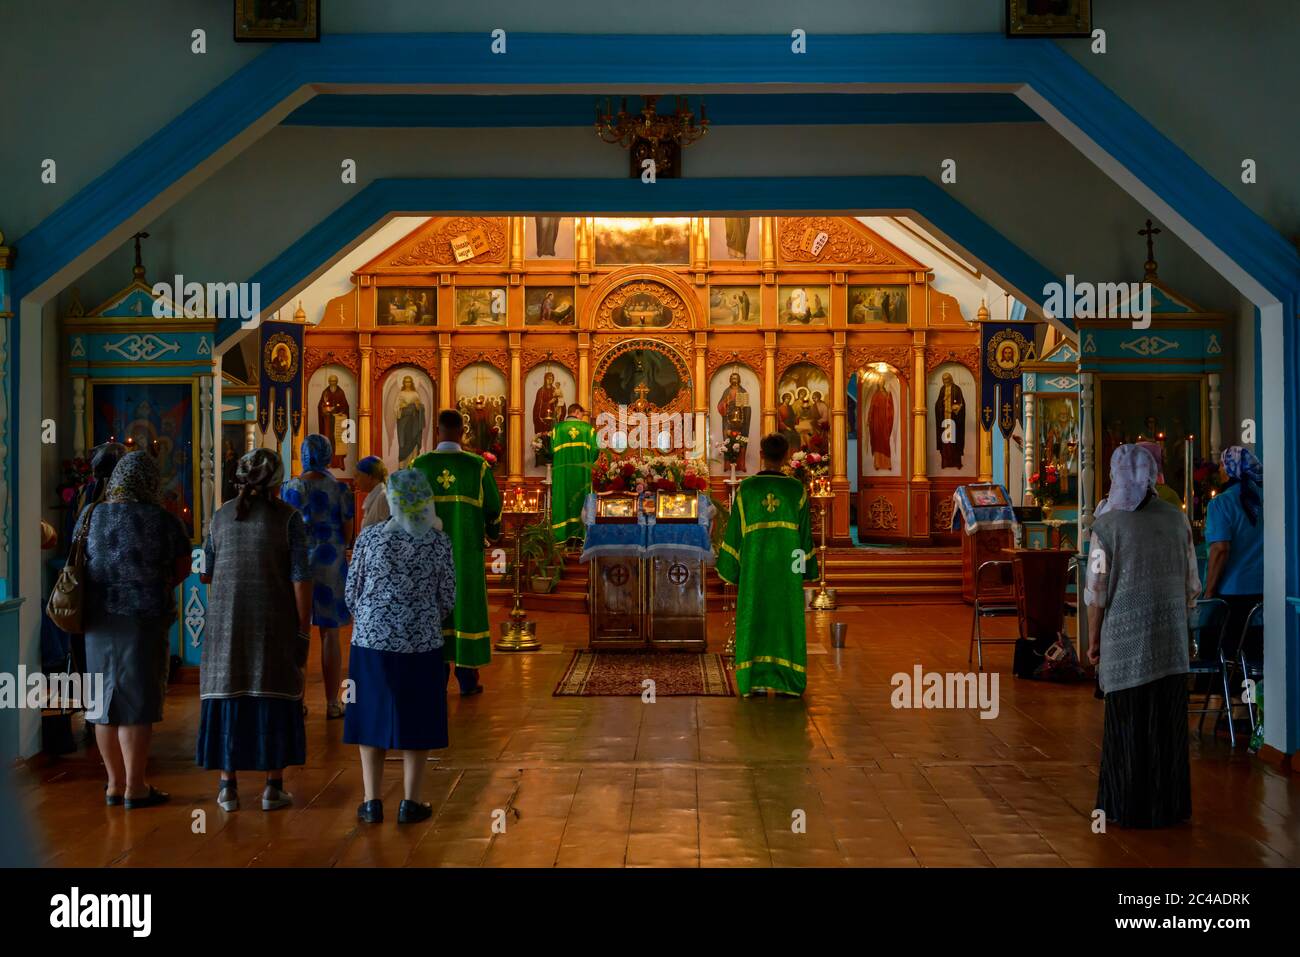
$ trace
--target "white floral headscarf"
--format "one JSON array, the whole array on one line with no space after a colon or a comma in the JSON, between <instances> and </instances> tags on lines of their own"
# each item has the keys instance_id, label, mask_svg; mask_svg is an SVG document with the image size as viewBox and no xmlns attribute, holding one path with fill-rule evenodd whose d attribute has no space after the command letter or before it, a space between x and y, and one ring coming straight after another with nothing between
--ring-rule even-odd
<instances>
[{"instance_id":1,"label":"white floral headscarf","mask_svg":"<svg viewBox=\"0 0 1300 957\"><path fill-rule=\"evenodd\" d=\"M425 475L417 469L403 469L392 474L388 480L386 494L392 519L405 531L415 537L422 538L431 530L441 530L443 526L436 513L433 491Z\"/></svg>"}]
</instances>

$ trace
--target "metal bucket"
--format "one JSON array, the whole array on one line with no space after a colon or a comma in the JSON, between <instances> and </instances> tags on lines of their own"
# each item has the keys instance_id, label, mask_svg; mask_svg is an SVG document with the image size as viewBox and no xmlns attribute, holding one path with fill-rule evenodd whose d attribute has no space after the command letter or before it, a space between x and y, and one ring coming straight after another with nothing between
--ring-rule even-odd
<instances>
[{"instance_id":1,"label":"metal bucket","mask_svg":"<svg viewBox=\"0 0 1300 957\"><path fill-rule=\"evenodd\" d=\"M831 643L834 648L845 648L848 624L844 622L835 622L830 625Z\"/></svg>"}]
</instances>

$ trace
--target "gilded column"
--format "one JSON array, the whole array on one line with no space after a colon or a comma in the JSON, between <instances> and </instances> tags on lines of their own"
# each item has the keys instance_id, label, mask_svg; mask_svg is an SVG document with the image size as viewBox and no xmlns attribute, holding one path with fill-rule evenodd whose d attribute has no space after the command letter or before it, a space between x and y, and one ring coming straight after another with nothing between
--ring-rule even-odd
<instances>
[{"instance_id":1,"label":"gilded column","mask_svg":"<svg viewBox=\"0 0 1300 957\"><path fill-rule=\"evenodd\" d=\"M765 348L762 419L763 425L763 434L766 435L776 431L776 333L769 332L764 334Z\"/></svg>"},{"instance_id":2,"label":"gilded column","mask_svg":"<svg viewBox=\"0 0 1300 957\"><path fill-rule=\"evenodd\" d=\"M359 444L358 459L364 458L372 454L373 443L372 436L371 386L372 376L372 349L369 335L363 335L361 339L358 387L358 438Z\"/></svg>"},{"instance_id":3,"label":"gilded column","mask_svg":"<svg viewBox=\"0 0 1300 957\"><path fill-rule=\"evenodd\" d=\"M440 408L444 409L453 407L451 373L451 355L450 334L439 334L438 338L439 350L439 380L438 384Z\"/></svg>"},{"instance_id":4,"label":"gilded column","mask_svg":"<svg viewBox=\"0 0 1300 957\"><path fill-rule=\"evenodd\" d=\"M706 269L708 264L708 247L707 220L703 217L693 217L691 223L691 270L698 273Z\"/></svg>"},{"instance_id":5,"label":"gilded column","mask_svg":"<svg viewBox=\"0 0 1300 957\"><path fill-rule=\"evenodd\" d=\"M522 272L524 268L525 254L525 218L520 216L511 216L509 220L509 262L508 267L511 272Z\"/></svg>"},{"instance_id":6,"label":"gilded column","mask_svg":"<svg viewBox=\"0 0 1300 957\"><path fill-rule=\"evenodd\" d=\"M1208 377L1209 449L1211 459L1217 461L1221 451L1222 436L1221 427L1221 377L1219 373L1210 373ZM1201 435L1198 454L1205 456L1205 437Z\"/></svg>"},{"instance_id":7,"label":"gilded column","mask_svg":"<svg viewBox=\"0 0 1300 957\"><path fill-rule=\"evenodd\" d=\"M215 471L213 433L213 376L206 375L199 377L200 418L201 426L200 451L201 513L198 517L205 532L212 517L215 481Z\"/></svg>"},{"instance_id":8,"label":"gilded column","mask_svg":"<svg viewBox=\"0 0 1300 957\"><path fill-rule=\"evenodd\" d=\"M1094 506L1095 473L1094 436L1093 424L1094 382L1093 372L1079 374L1080 394L1079 422L1080 427L1078 499L1080 528L1079 537L1080 551L1091 529ZM1027 427L1026 436L1030 435Z\"/></svg>"},{"instance_id":9,"label":"gilded column","mask_svg":"<svg viewBox=\"0 0 1300 957\"><path fill-rule=\"evenodd\" d=\"M589 273L592 267L593 249L593 221L591 217L575 217L575 265L578 273Z\"/></svg>"},{"instance_id":10,"label":"gilded column","mask_svg":"<svg viewBox=\"0 0 1300 957\"><path fill-rule=\"evenodd\" d=\"M509 360L508 447L508 474L507 481L511 484L520 484L523 480L524 453L523 448L523 385L521 351L521 333L510 333L508 342Z\"/></svg>"},{"instance_id":11,"label":"gilded column","mask_svg":"<svg viewBox=\"0 0 1300 957\"><path fill-rule=\"evenodd\" d=\"M777 266L776 259L776 217L764 216L761 220L761 267L763 271L770 272L775 271Z\"/></svg>"},{"instance_id":12,"label":"gilded column","mask_svg":"<svg viewBox=\"0 0 1300 957\"><path fill-rule=\"evenodd\" d=\"M694 338L694 372L695 380L694 425L693 444L687 451L690 456L707 458L710 446L708 431L709 385L707 378L707 333L697 332Z\"/></svg>"},{"instance_id":13,"label":"gilded column","mask_svg":"<svg viewBox=\"0 0 1300 957\"><path fill-rule=\"evenodd\" d=\"M977 482L992 482L993 429L984 430L981 420L977 425L979 440Z\"/></svg>"},{"instance_id":14,"label":"gilded column","mask_svg":"<svg viewBox=\"0 0 1300 957\"><path fill-rule=\"evenodd\" d=\"M913 434L913 480L925 481L927 477L928 446L926 432L926 382L924 333L917 333L914 338L913 347Z\"/></svg>"},{"instance_id":15,"label":"gilded column","mask_svg":"<svg viewBox=\"0 0 1300 957\"><path fill-rule=\"evenodd\" d=\"M577 386L578 402L591 414L590 348L590 333L580 332L578 336L578 381Z\"/></svg>"},{"instance_id":16,"label":"gilded column","mask_svg":"<svg viewBox=\"0 0 1300 957\"><path fill-rule=\"evenodd\" d=\"M832 401L832 479L834 483L847 482L847 421L845 369L845 332L836 332L835 336L833 368Z\"/></svg>"}]
</instances>

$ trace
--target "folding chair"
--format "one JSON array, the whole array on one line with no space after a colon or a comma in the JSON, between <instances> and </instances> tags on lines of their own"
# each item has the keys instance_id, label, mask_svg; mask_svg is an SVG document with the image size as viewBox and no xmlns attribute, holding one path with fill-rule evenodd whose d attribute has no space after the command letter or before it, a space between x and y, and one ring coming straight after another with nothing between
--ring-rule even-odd
<instances>
[{"instance_id":1,"label":"folding chair","mask_svg":"<svg viewBox=\"0 0 1300 957\"><path fill-rule=\"evenodd\" d=\"M982 620L989 617L1018 617L1019 611L1014 598L1008 602L1005 598L993 599L985 598L985 593L995 587L1002 589L1012 582L1012 562L1004 560L984 561L978 568L974 578L975 596L968 664L973 656L977 656L979 671L983 671L982 644L1014 644L1019 637L984 639L982 635ZM998 571L996 577L985 573L994 570Z\"/></svg>"},{"instance_id":2,"label":"folding chair","mask_svg":"<svg viewBox=\"0 0 1300 957\"><path fill-rule=\"evenodd\" d=\"M1243 686L1246 681L1254 682L1256 687L1263 678L1263 604L1259 603L1252 608L1248 616L1238 643L1232 666L1240 669ZM1255 703L1255 694L1248 695L1242 694L1242 701L1246 704L1252 732L1256 731L1258 718Z\"/></svg>"},{"instance_id":3,"label":"folding chair","mask_svg":"<svg viewBox=\"0 0 1300 957\"><path fill-rule=\"evenodd\" d=\"M1207 680L1200 708L1192 708L1194 691L1189 696L1189 715L1200 714L1196 734L1202 734L1205 716L1210 713L1216 714L1216 720L1212 728L1212 734L1216 733L1220 721L1227 715L1231 740L1235 747L1235 736L1230 718L1228 669L1223 655L1223 640L1229 609L1227 602L1220 598L1198 600L1188 615L1189 645L1189 675L1217 675L1223 692L1223 702L1219 708L1210 708L1209 703L1212 693L1217 694L1215 683ZM1211 636L1217 638L1218 654L1215 659L1207 659L1200 655L1200 649L1206 646Z\"/></svg>"}]
</instances>

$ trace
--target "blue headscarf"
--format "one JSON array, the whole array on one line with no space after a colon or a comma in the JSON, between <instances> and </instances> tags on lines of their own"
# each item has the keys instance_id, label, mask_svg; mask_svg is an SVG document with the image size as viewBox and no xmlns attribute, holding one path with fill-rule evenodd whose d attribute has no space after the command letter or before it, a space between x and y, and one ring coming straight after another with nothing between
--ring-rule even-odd
<instances>
[{"instance_id":1,"label":"blue headscarf","mask_svg":"<svg viewBox=\"0 0 1300 957\"><path fill-rule=\"evenodd\" d=\"M333 447L329 438L320 434L311 434L304 439L300 449L300 455L303 472L309 472L314 471L327 472L333 457Z\"/></svg>"},{"instance_id":2,"label":"blue headscarf","mask_svg":"<svg viewBox=\"0 0 1300 957\"><path fill-rule=\"evenodd\" d=\"M1257 523L1262 501L1261 491L1262 485L1262 465L1253 453L1241 446L1232 446L1222 452L1222 463L1229 478L1228 487L1238 483L1241 487L1241 500L1243 508L1252 526Z\"/></svg>"}]
</instances>

